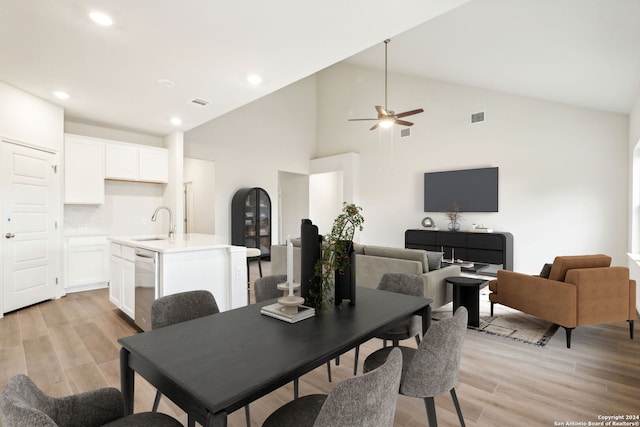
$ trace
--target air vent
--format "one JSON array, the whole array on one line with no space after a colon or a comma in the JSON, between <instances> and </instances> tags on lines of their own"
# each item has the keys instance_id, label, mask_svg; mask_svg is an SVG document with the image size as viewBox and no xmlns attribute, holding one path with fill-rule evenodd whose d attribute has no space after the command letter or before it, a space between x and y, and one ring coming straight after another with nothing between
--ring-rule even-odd
<instances>
[{"instance_id":1,"label":"air vent","mask_svg":"<svg viewBox=\"0 0 640 427\"><path fill-rule=\"evenodd\" d=\"M206 106L210 104L210 101L205 100L197 98L191 100L191 103L201 106Z\"/></svg>"},{"instance_id":2,"label":"air vent","mask_svg":"<svg viewBox=\"0 0 640 427\"><path fill-rule=\"evenodd\" d=\"M411 134L411 129L409 128L404 128L400 130L400 136L403 137L409 137Z\"/></svg>"},{"instance_id":3,"label":"air vent","mask_svg":"<svg viewBox=\"0 0 640 427\"><path fill-rule=\"evenodd\" d=\"M479 113L475 113L471 114L471 123L476 123L485 121L484 112L477 112Z\"/></svg>"}]
</instances>

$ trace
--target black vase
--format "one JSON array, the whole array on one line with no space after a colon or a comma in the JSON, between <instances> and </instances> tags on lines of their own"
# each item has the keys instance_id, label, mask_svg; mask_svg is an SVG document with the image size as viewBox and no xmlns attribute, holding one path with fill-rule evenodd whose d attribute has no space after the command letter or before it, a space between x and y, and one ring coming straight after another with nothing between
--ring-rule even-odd
<instances>
[{"instance_id":1,"label":"black vase","mask_svg":"<svg viewBox=\"0 0 640 427\"><path fill-rule=\"evenodd\" d=\"M340 305L343 300L349 300L350 305L356 305L356 254L353 246L353 242L349 241L341 241L340 244L347 248L344 258L345 258L344 271L335 270L334 275L334 297L335 305Z\"/></svg>"},{"instance_id":2,"label":"black vase","mask_svg":"<svg viewBox=\"0 0 640 427\"><path fill-rule=\"evenodd\" d=\"M321 260L321 245L322 237L318 233L318 227L312 224L311 219L303 219L301 226L301 295L305 300L306 305L314 307L318 305L318 300L321 296L321 285L320 278L315 276L315 264Z\"/></svg>"}]
</instances>

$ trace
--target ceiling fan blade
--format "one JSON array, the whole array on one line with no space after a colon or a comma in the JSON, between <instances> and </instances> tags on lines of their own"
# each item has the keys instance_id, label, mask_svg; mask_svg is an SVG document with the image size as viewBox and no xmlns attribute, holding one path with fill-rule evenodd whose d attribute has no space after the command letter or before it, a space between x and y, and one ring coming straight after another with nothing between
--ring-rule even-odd
<instances>
[{"instance_id":1,"label":"ceiling fan blade","mask_svg":"<svg viewBox=\"0 0 640 427\"><path fill-rule=\"evenodd\" d=\"M413 124L414 123L402 120L395 120L395 124L405 126L412 126Z\"/></svg>"},{"instance_id":2,"label":"ceiling fan blade","mask_svg":"<svg viewBox=\"0 0 640 427\"><path fill-rule=\"evenodd\" d=\"M369 130L374 130L378 128L380 123L381 122L378 122L372 126Z\"/></svg>"},{"instance_id":3,"label":"ceiling fan blade","mask_svg":"<svg viewBox=\"0 0 640 427\"><path fill-rule=\"evenodd\" d=\"M380 106L375 106L376 111L378 112L379 118L383 116L387 116L389 115L387 111L386 111L384 107Z\"/></svg>"},{"instance_id":4,"label":"ceiling fan blade","mask_svg":"<svg viewBox=\"0 0 640 427\"><path fill-rule=\"evenodd\" d=\"M404 112L397 114L396 115L397 118L405 117L408 116L424 112L425 111L421 108L419 109L417 109Z\"/></svg>"},{"instance_id":5,"label":"ceiling fan blade","mask_svg":"<svg viewBox=\"0 0 640 427\"><path fill-rule=\"evenodd\" d=\"M364 121L379 120L376 118L358 118L354 119L348 119L348 121Z\"/></svg>"}]
</instances>

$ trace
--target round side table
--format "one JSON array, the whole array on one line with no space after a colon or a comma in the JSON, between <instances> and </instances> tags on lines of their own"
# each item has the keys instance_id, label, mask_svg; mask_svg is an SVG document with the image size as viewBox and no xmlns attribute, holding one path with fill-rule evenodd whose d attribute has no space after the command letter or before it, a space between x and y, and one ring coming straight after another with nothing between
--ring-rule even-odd
<instances>
[{"instance_id":1,"label":"round side table","mask_svg":"<svg viewBox=\"0 0 640 427\"><path fill-rule=\"evenodd\" d=\"M479 290L488 280L462 276L454 276L445 278L446 282L451 284L453 288L453 313L460 306L466 307L468 311L468 326L479 327Z\"/></svg>"}]
</instances>

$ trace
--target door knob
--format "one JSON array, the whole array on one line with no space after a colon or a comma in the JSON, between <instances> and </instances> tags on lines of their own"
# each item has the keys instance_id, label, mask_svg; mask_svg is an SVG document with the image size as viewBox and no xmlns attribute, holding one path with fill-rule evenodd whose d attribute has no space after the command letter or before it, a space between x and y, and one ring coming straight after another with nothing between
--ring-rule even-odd
<instances>
[{"instance_id":1,"label":"door knob","mask_svg":"<svg viewBox=\"0 0 640 427\"><path fill-rule=\"evenodd\" d=\"M15 234L13 233L6 233L5 236L7 239L14 238L15 236Z\"/></svg>"}]
</instances>

